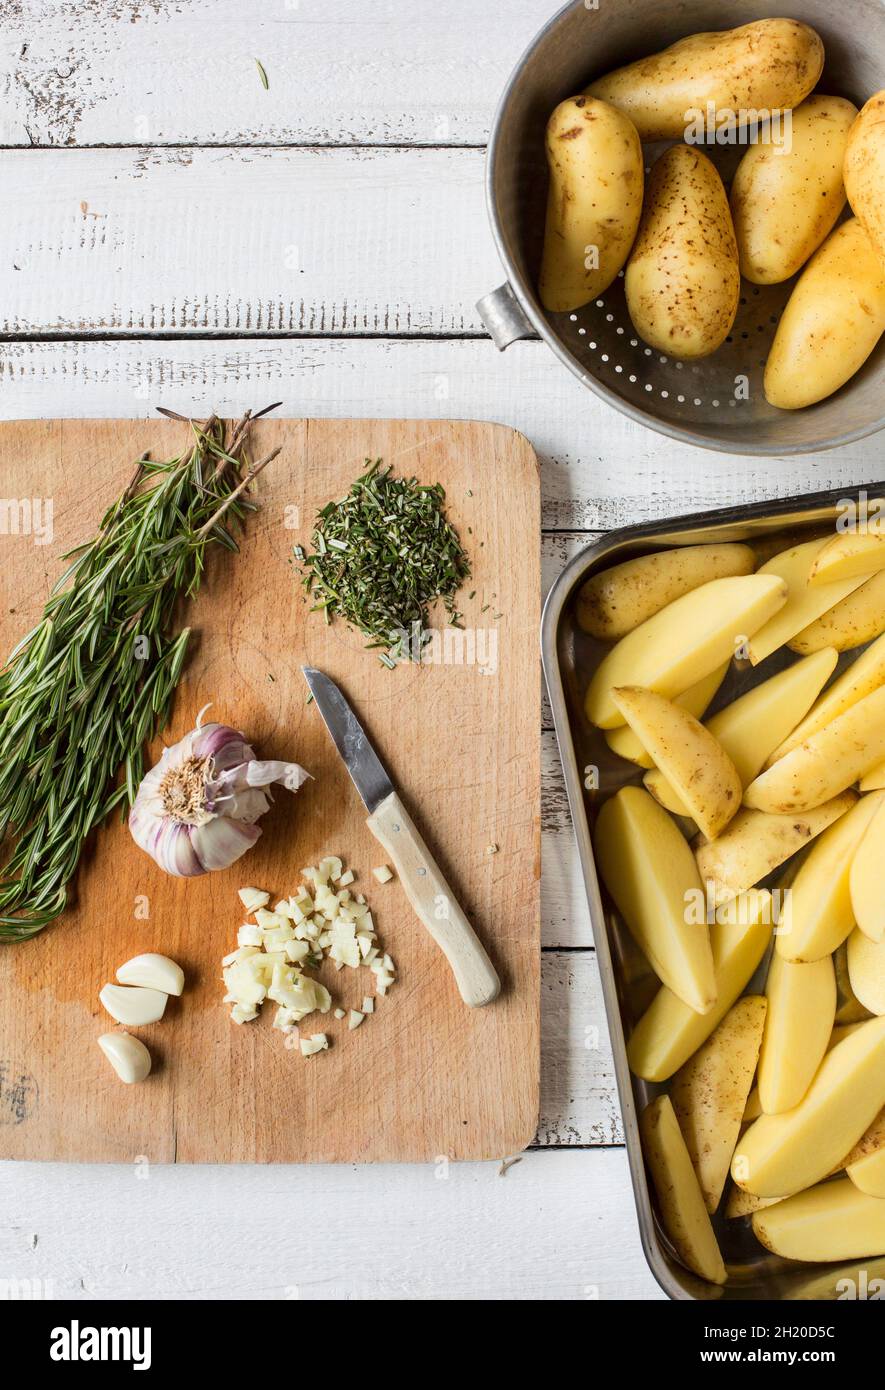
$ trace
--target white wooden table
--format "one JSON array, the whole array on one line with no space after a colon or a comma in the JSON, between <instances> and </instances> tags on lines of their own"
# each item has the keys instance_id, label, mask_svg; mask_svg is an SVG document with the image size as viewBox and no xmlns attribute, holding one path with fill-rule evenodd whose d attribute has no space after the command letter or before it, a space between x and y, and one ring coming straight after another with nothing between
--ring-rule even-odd
<instances>
[{"instance_id":1,"label":"white wooden table","mask_svg":"<svg viewBox=\"0 0 885 1390\"><path fill-rule=\"evenodd\" d=\"M500 357L483 333L474 301L502 280L482 204L483 149L498 93L520 53L554 8L555 0L371 0L95 0L75 6L52 0L0 4L0 411L4 417L149 415L155 404L225 414L280 398L291 415L470 417L506 422L527 434L542 459L545 580L549 584L588 533L647 518L866 480L882 472L876 440L813 458L757 461L696 451L632 425L584 391L540 343L521 343ZM160 1170L0 1164L0 1280L44 1279L57 1296L128 1298L660 1298L640 1252L608 1045L584 1046L605 1024L592 941L550 721L543 728L543 1101L536 1145L502 1178L496 1166ZM253 1200L275 1216L256 1239Z\"/></svg>"}]
</instances>

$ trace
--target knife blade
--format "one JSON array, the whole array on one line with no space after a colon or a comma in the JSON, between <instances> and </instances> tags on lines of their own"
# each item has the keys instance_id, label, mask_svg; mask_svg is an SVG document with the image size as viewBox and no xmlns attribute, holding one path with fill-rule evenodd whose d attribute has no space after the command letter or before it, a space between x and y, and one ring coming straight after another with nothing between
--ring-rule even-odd
<instances>
[{"instance_id":1,"label":"knife blade","mask_svg":"<svg viewBox=\"0 0 885 1390\"><path fill-rule=\"evenodd\" d=\"M329 733L368 811L374 813L383 800L394 791L393 785L356 715L339 688L325 673L315 668L303 667L302 671Z\"/></svg>"},{"instance_id":2,"label":"knife blade","mask_svg":"<svg viewBox=\"0 0 885 1390\"><path fill-rule=\"evenodd\" d=\"M303 674L330 735L369 813L367 825L388 853L415 913L447 958L463 1000L471 1007L480 1007L493 1001L500 991L500 981L482 945L406 809L362 725L338 685L317 668L303 667Z\"/></svg>"}]
</instances>

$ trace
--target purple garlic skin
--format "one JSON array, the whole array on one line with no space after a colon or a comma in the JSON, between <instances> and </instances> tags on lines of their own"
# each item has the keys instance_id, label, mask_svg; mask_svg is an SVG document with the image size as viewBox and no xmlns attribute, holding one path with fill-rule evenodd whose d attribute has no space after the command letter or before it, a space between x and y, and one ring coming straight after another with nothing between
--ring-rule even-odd
<instances>
[{"instance_id":1,"label":"purple garlic skin","mask_svg":"<svg viewBox=\"0 0 885 1390\"><path fill-rule=\"evenodd\" d=\"M199 725L176 744L164 750L160 760L144 777L130 812L129 827L135 841L167 874L188 878L232 865L255 844L262 831L257 823L273 801L270 789L275 783L295 792L310 775L296 763L259 760L241 732L220 723Z\"/></svg>"}]
</instances>

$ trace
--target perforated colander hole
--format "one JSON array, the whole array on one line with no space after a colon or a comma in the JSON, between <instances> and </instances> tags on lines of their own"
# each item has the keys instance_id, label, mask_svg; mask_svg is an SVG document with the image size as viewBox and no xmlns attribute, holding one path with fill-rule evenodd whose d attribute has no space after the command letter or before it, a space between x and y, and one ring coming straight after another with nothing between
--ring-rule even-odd
<instances>
[{"instance_id":1,"label":"perforated colander hole","mask_svg":"<svg viewBox=\"0 0 885 1390\"><path fill-rule=\"evenodd\" d=\"M644 355L648 357L652 357L652 350L647 347L644 350Z\"/></svg>"},{"instance_id":2,"label":"perforated colander hole","mask_svg":"<svg viewBox=\"0 0 885 1390\"><path fill-rule=\"evenodd\" d=\"M582 326L578 329L579 335L583 336L586 335L586 328Z\"/></svg>"},{"instance_id":3,"label":"perforated colander hole","mask_svg":"<svg viewBox=\"0 0 885 1390\"><path fill-rule=\"evenodd\" d=\"M609 322L613 322L614 320L614 316L610 313L609 312L606 316L606 321Z\"/></svg>"},{"instance_id":4,"label":"perforated colander hole","mask_svg":"<svg viewBox=\"0 0 885 1390\"><path fill-rule=\"evenodd\" d=\"M638 340L634 338L630 338L630 346L634 348L638 347Z\"/></svg>"},{"instance_id":5,"label":"perforated colander hole","mask_svg":"<svg viewBox=\"0 0 885 1390\"><path fill-rule=\"evenodd\" d=\"M677 400L680 404L685 402L685 397L681 394L677 396Z\"/></svg>"},{"instance_id":6,"label":"perforated colander hole","mask_svg":"<svg viewBox=\"0 0 885 1390\"><path fill-rule=\"evenodd\" d=\"M665 364L669 361L666 355L662 355L658 358L661 364Z\"/></svg>"},{"instance_id":7,"label":"perforated colander hole","mask_svg":"<svg viewBox=\"0 0 885 1390\"><path fill-rule=\"evenodd\" d=\"M623 367L620 365L616 365L614 369L616 373L618 373L619 374L623 372Z\"/></svg>"},{"instance_id":8,"label":"perforated colander hole","mask_svg":"<svg viewBox=\"0 0 885 1390\"><path fill-rule=\"evenodd\" d=\"M703 401L699 398L694 398L694 402L693 402L696 407L701 405Z\"/></svg>"},{"instance_id":9,"label":"perforated colander hole","mask_svg":"<svg viewBox=\"0 0 885 1390\"><path fill-rule=\"evenodd\" d=\"M572 312L569 316L570 321L573 322L577 322L577 314L573 313Z\"/></svg>"},{"instance_id":10,"label":"perforated colander hole","mask_svg":"<svg viewBox=\"0 0 885 1390\"><path fill-rule=\"evenodd\" d=\"M679 361L678 360L675 364L676 369L678 370L682 370L683 368L683 363Z\"/></svg>"},{"instance_id":11,"label":"perforated colander hole","mask_svg":"<svg viewBox=\"0 0 885 1390\"><path fill-rule=\"evenodd\" d=\"M616 331L618 335L623 335L625 331L623 327L619 326L620 327L617 327Z\"/></svg>"},{"instance_id":12,"label":"perforated colander hole","mask_svg":"<svg viewBox=\"0 0 885 1390\"><path fill-rule=\"evenodd\" d=\"M601 354L601 359L604 363L609 361L609 355L605 353Z\"/></svg>"},{"instance_id":13,"label":"perforated colander hole","mask_svg":"<svg viewBox=\"0 0 885 1390\"><path fill-rule=\"evenodd\" d=\"M662 390L661 393L662 398L667 399L669 396L669 392L666 390Z\"/></svg>"},{"instance_id":14,"label":"perforated colander hole","mask_svg":"<svg viewBox=\"0 0 885 1390\"><path fill-rule=\"evenodd\" d=\"M630 374L629 377L629 381L634 384L636 383L637 379L637 378L634 374Z\"/></svg>"},{"instance_id":15,"label":"perforated colander hole","mask_svg":"<svg viewBox=\"0 0 885 1390\"><path fill-rule=\"evenodd\" d=\"M646 382L644 390L645 388L646 392L652 392L653 388L651 384Z\"/></svg>"},{"instance_id":16,"label":"perforated colander hole","mask_svg":"<svg viewBox=\"0 0 885 1390\"><path fill-rule=\"evenodd\" d=\"M604 307L604 300L598 298L594 305L599 308Z\"/></svg>"},{"instance_id":17,"label":"perforated colander hole","mask_svg":"<svg viewBox=\"0 0 885 1390\"><path fill-rule=\"evenodd\" d=\"M715 399L711 402L714 408L718 408L719 404L720 404L719 400Z\"/></svg>"}]
</instances>

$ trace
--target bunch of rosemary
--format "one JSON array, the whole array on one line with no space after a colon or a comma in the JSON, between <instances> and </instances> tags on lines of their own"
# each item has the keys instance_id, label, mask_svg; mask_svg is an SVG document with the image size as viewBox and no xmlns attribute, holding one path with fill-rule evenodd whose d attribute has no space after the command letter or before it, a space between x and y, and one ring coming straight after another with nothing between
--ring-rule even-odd
<instances>
[{"instance_id":1,"label":"bunch of rosemary","mask_svg":"<svg viewBox=\"0 0 885 1390\"><path fill-rule=\"evenodd\" d=\"M311 611L323 611L328 622L338 615L371 639L368 648L386 648L418 658L427 627L429 604L441 598L452 626L458 626L461 616L454 607L457 590L470 573L469 562L458 535L444 515L445 492L441 484L423 485L414 478L394 477L378 458L353 485L345 498L329 503L319 512L311 540L315 552L308 555L298 546L294 552L304 571L303 586L315 601ZM394 666L390 651L379 657L384 665ZM416 646L409 641L415 631L420 637Z\"/></svg>"},{"instance_id":2,"label":"bunch of rosemary","mask_svg":"<svg viewBox=\"0 0 885 1390\"><path fill-rule=\"evenodd\" d=\"M129 808L143 776L143 745L166 725L188 647L189 629L175 632L173 618L177 602L195 595L204 572L207 547L218 544L236 552L234 531L256 505L245 496L249 483L279 450L242 474L247 436L254 416L249 413L228 432L215 416L201 427L191 422L193 445L167 463L141 459L128 488L106 514L95 538L64 556L71 564L53 589L41 621L17 646L0 674L0 840L9 851L0 868L0 941L31 938L64 910L86 836L116 807Z\"/></svg>"}]
</instances>

